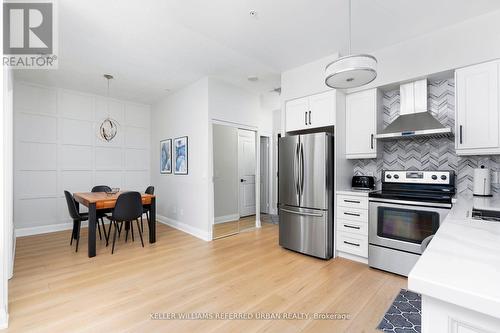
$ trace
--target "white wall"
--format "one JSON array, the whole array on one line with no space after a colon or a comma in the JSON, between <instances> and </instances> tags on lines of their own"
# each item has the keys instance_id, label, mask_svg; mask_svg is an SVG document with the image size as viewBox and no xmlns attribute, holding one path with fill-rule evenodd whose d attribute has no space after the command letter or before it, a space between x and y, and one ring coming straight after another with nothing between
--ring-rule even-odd
<instances>
[{"instance_id":1,"label":"white wall","mask_svg":"<svg viewBox=\"0 0 500 333\"><path fill-rule=\"evenodd\" d=\"M14 92L15 125L14 198L14 217L17 236L72 228L63 191L67 190L71 192L90 191L94 185L103 184L124 189L144 191L150 183L150 106L117 100L110 100L110 114L120 125L117 136L110 142L101 141L97 136L99 124L107 115L107 103L104 97L63 89L41 86L17 81Z\"/></svg>"},{"instance_id":2,"label":"white wall","mask_svg":"<svg viewBox=\"0 0 500 333\"><path fill-rule=\"evenodd\" d=\"M213 124L213 138L214 190L214 211L215 223L227 222L239 218L238 191L239 191L238 164L238 130L236 127Z\"/></svg>"},{"instance_id":3,"label":"white wall","mask_svg":"<svg viewBox=\"0 0 500 333\"><path fill-rule=\"evenodd\" d=\"M207 240L211 239L211 222L209 225L208 200L208 151L209 147L208 140L209 136L208 111L208 79L204 78L180 90L173 93L152 106L152 143L151 174L152 184L156 187L157 201L157 214L158 220L201 238ZM181 136L188 136L188 175L160 174L159 149L159 141L170 138L174 139Z\"/></svg>"},{"instance_id":4,"label":"white wall","mask_svg":"<svg viewBox=\"0 0 500 333\"><path fill-rule=\"evenodd\" d=\"M378 59L378 76L372 83L357 90L362 90L373 87L381 86L402 81L409 80L474 64L500 58L500 10L491 13L473 18L451 26L376 51L371 53Z\"/></svg>"}]
</instances>

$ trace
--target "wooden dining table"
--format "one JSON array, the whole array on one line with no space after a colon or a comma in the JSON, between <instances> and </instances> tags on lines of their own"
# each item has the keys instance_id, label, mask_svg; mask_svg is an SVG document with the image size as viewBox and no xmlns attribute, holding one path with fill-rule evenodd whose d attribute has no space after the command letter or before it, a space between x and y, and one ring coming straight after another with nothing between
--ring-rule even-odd
<instances>
[{"instance_id":1,"label":"wooden dining table","mask_svg":"<svg viewBox=\"0 0 500 333\"><path fill-rule=\"evenodd\" d=\"M81 192L72 194L78 205L79 203L87 207L89 212L88 231L88 256L92 257L96 256L96 235L97 211L102 210L108 210L114 208L118 197L124 191L113 194L102 192ZM150 205L150 213L148 225L149 233L149 243L156 243L156 204L154 195L141 193L143 205Z\"/></svg>"}]
</instances>

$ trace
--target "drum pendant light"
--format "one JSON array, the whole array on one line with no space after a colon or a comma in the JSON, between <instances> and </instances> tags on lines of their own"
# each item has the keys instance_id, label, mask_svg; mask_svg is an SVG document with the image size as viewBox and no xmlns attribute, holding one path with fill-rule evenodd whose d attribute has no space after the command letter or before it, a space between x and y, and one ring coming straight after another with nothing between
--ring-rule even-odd
<instances>
[{"instance_id":1,"label":"drum pendant light","mask_svg":"<svg viewBox=\"0 0 500 333\"><path fill-rule=\"evenodd\" d=\"M351 55L351 22L352 0L349 0L349 55L337 59L326 66L325 73L325 84L331 88L340 89L344 89L353 88L365 85L373 81L377 77L377 73L376 69L377 65L377 61L375 57L365 54L361 54Z\"/></svg>"}]
</instances>

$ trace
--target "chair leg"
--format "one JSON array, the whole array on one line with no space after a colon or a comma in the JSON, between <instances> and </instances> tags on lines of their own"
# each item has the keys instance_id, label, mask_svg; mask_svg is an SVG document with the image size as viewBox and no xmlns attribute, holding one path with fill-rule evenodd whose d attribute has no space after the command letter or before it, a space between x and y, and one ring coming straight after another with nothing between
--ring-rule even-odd
<instances>
[{"instance_id":1,"label":"chair leg","mask_svg":"<svg viewBox=\"0 0 500 333\"><path fill-rule=\"evenodd\" d=\"M139 233L142 246L143 247L144 247L143 236L142 237L142 232L139 228L139 222L140 221L136 220L137 224L137 226Z\"/></svg>"},{"instance_id":2,"label":"chair leg","mask_svg":"<svg viewBox=\"0 0 500 333\"><path fill-rule=\"evenodd\" d=\"M101 217L100 221L102 225L103 232L105 237L106 240L108 236L107 237L106 230L104 220L104 219L105 218Z\"/></svg>"},{"instance_id":3,"label":"chair leg","mask_svg":"<svg viewBox=\"0 0 500 333\"><path fill-rule=\"evenodd\" d=\"M96 223L98 228L99 236L100 240L102 240L101 228L100 229L99 219L97 219Z\"/></svg>"},{"instance_id":4,"label":"chair leg","mask_svg":"<svg viewBox=\"0 0 500 333\"><path fill-rule=\"evenodd\" d=\"M74 252L78 252L78 248L79 244L80 235L81 221L78 221L77 224L77 234L76 251Z\"/></svg>"},{"instance_id":5,"label":"chair leg","mask_svg":"<svg viewBox=\"0 0 500 333\"><path fill-rule=\"evenodd\" d=\"M107 247L109 243L109 239L112 225L113 225L113 221L111 220L110 219L110 223L108 231L108 237L106 239L106 247Z\"/></svg>"},{"instance_id":6,"label":"chair leg","mask_svg":"<svg viewBox=\"0 0 500 333\"><path fill-rule=\"evenodd\" d=\"M71 235L70 245L72 245L73 239L75 239L76 229L76 221L73 221L73 227Z\"/></svg>"},{"instance_id":7,"label":"chair leg","mask_svg":"<svg viewBox=\"0 0 500 333\"><path fill-rule=\"evenodd\" d=\"M144 227L142 214L140 218L141 222L141 232L144 232ZM147 211L146 214L147 216Z\"/></svg>"},{"instance_id":8,"label":"chair leg","mask_svg":"<svg viewBox=\"0 0 500 333\"><path fill-rule=\"evenodd\" d=\"M122 227L122 226L121 224L118 230L118 238L120 238Z\"/></svg>"},{"instance_id":9,"label":"chair leg","mask_svg":"<svg viewBox=\"0 0 500 333\"><path fill-rule=\"evenodd\" d=\"M133 243L134 242L134 238L133 225L133 221L130 221L130 226L132 238Z\"/></svg>"},{"instance_id":10,"label":"chair leg","mask_svg":"<svg viewBox=\"0 0 500 333\"><path fill-rule=\"evenodd\" d=\"M116 240L116 236L118 228L117 222L116 221L111 222L113 223L114 222L115 225L114 234L112 248L112 255L114 252L115 244Z\"/></svg>"},{"instance_id":11,"label":"chair leg","mask_svg":"<svg viewBox=\"0 0 500 333\"><path fill-rule=\"evenodd\" d=\"M129 226L129 222L125 222L125 228L126 232L125 241L126 243L128 239L129 228L130 230ZM123 223L122 224L123 226Z\"/></svg>"}]
</instances>

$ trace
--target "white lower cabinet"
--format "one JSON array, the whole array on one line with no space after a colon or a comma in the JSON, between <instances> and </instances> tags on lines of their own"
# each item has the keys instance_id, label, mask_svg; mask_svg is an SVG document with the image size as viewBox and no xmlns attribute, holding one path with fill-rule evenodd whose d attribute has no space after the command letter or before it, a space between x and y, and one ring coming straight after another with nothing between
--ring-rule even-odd
<instances>
[{"instance_id":1,"label":"white lower cabinet","mask_svg":"<svg viewBox=\"0 0 500 333\"><path fill-rule=\"evenodd\" d=\"M337 214L336 227L337 247L338 255L344 257L362 262L366 262L368 257L368 196L365 194L354 194L350 195L345 193L337 195L337 205L336 210Z\"/></svg>"}]
</instances>

